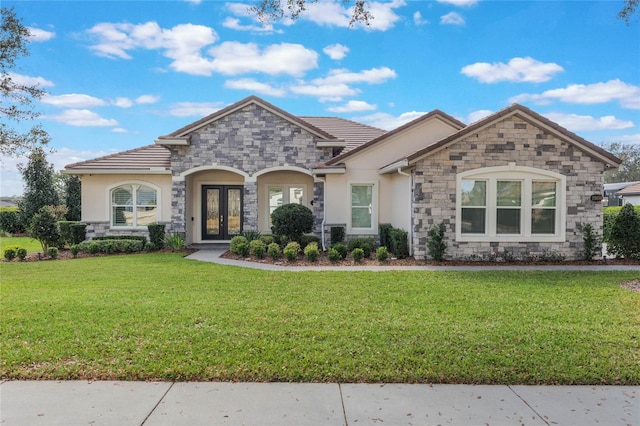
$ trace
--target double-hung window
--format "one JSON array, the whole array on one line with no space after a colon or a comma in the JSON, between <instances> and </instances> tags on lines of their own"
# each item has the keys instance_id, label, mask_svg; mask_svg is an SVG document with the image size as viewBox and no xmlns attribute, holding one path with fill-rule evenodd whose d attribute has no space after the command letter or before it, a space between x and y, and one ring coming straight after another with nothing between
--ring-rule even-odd
<instances>
[{"instance_id":1,"label":"double-hung window","mask_svg":"<svg viewBox=\"0 0 640 426\"><path fill-rule=\"evenodd\" d=\"M457 181L456 238L460 241L541 241L563 241L565 232L564 198L565 177L556 173L525 167L508 166L487 168L464 172L458 175Z\"/></svg>"},{"instance_id":2,"label":"double-hung window","mask_svg":"<svg viewBox=\"0 0 640 426\"><path fill-rule=\"evenodd\" d=\"M148 186L139 184L126 184L115 187L111 191L111 226L118 227L142 227L157 222L157 210L158 204L157 190Z\"/></svg>"},{"instance_id":3,"label":"double-hung window","mask_svg":"<svg viewBox=\"0 0 640 426\"><path fill-rule=\"evenodd\" d=\"M363 234L376 233L378 225L377 220L377 185L374 183L356 183L354 182L349 184L350 188L349 208L350 206L349 217L348 232L355 234L359 233Z\"/></svg>"}]
</instances>

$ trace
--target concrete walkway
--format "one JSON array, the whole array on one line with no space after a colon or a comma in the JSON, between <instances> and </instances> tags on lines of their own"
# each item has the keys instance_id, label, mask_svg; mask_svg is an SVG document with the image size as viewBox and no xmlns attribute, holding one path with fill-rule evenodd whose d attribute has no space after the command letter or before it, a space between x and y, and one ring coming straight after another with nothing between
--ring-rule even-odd
<instances>
[{"instance_id":1,"label":"concrete walkway","mask_svg":"<svg viewBox=\"0 0 640 426\"><path fill-rule=\"evenodd\" d=\"M509 270L525 271L529 270L568 271L624 271L631 270L640 271L640 264L636 265L559 265L555 264L543 265L502 265L498 264L489 266L436 266L432 265L416 266L360 266L356 265L352 266L291 266L236 260L219 257L226 252L223 250L203 249L186 257L190 259L234 266L265 270L280 271L327 271L331 270L342 271L372 271L376 272L398 270L443 271L453 270L458 271Z\"/></svg>"},{"instance_id":2,"label":"concrete walkway","mask_svg":"<svg viewBox=\"0 0 640 426\"><path fill-rule=\"evenodd\" d=\"M0 422L1 426L106 425L122 426L197 425L581 425L640 426L640 387L578 386L523 386L372 384L231 383L206 382L201 383L81 381L10 381L0 384Z\"/></svg>"}]
</instances>

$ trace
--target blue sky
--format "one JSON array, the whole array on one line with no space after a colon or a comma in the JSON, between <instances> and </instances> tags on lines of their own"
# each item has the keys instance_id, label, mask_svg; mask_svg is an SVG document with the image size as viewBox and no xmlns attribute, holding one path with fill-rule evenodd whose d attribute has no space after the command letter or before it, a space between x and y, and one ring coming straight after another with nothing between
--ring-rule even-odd
<instances>
[{"instance_id":1,"label":"blue sky","mask_svg":"<svg viewBox=\"0 0 640 426\"><path fill-rule=\"evenodd\" d=\"M51 136L49 160L59 171L66 164L150 144L158 138L249 95L257 95L295 115L339 116L390 130L436 108L469 123L518 101L597 144L612 142L640 143L640 24L637 18L628 26L616 17L623 1L487 1L466 0L369 2L374 18L370 26L349 26L349 10L340 2L321 1L296 22L284 21L263 25L247 12L250 3L211 1L3 1L3 6L11 7L31 31L30 56L21 61L13 79L36 82L49 93L37 106L42 113L39 121ZM0 196L21 195L23 182L15 167L26 159L3 159Z\"/></svg>"}]
</instances>

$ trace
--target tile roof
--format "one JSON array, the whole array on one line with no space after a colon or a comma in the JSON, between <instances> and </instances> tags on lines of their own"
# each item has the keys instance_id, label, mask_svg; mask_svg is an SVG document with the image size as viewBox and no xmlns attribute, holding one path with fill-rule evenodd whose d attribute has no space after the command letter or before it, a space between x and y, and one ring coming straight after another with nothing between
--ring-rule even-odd
<instances>
[{"instance_id":1,"label":"tile roof","mask_svg":"<svg viewBox=\"0 0 640 426\"><path fill-rule=\"evenodd\" d=\"M640 182L637 182L622 189L616 192L616 195L620 196L629 195L635 195L640 194Z\"/></svg>"},{"instance_id":2,"label":"tile roof","mask_svg":"<svg viewBox=\"0 0 640 426\"><path fill-rule=\"evenodd\" d=\"M164 169L169 170L171 166L170 157L170 151L162 145L149 145L143 147L130 150L81 162L70 164L64 168L71 171L88 169L95 170L154 170Z\"/></svg>"},{"instance_id":3,"label":"tile roof","mask_svg":"<svg viewBox=\"0 0 640 426\"><path fill-rule=\"evenodd\" d=\"M310 124L315 127L320 129L338 139L344 140L346 143L343 153L347 152L386 133L386 131L378 128L366 125L353 121L337 117L314 117L302 116L298 118Z\"/></svg>"}]
</instances>

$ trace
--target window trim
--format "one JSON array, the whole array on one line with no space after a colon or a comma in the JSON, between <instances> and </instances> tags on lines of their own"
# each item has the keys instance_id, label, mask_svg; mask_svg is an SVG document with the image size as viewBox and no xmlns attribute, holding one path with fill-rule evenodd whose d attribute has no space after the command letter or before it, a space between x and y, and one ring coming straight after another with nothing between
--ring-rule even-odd
<instances>
[{"instance_id":1,"label":"window trim","mask_svg":"<svg viewBox=\"0 0 640 426\"><path fill-rule=\"evenodd\" d=\"M507 166L489 167L471 170L459 173L456 177L456 240L462 242L563 242L566 238L566 176L546 170L511 164ZM461 194L463 180L483 180L487 182L486 190L485 234L464 234L461 229L462 205ZM498 208L497 203L497 181L521 181L521 232L517 234L497 234L496 218ZM532 206L532 183L541 181L556 182L555 234L541 234L533 233L531 227L532 210L536 207Z\"/></svg>"},{"instance_id":2,"label":"window trim","mask_svg":"<svg viewBox=\"0 0 640 426\"><path fill-rule=\"evenodd\" d=\"M371 234L374 235L378 233L378 182L374 180L355 180L351 181L348 181L347 190L347 202L345 203L347 210L347 234L358 235L367 235ZM352 226L352 186L372 186L371 223L372 221L371 228L356 228Z\"/></svg>"},{"instance_id":3,"label":"window trim","mask_svg":"<svg viewBox=\"0 0 640 426\"><path fill-rule=\"evenodd\" d=\"M271 213L270 196L270 192L271 188L282 188L283 194L283 205L291 203L285 203L285 199L289 198L291 188L295 187L299 187L303 188L303 194L301 200L301 205L308 207L308 196L309 198L308 186L307 184L283 183L271 183L264 185L266 186L265 193L265 208L267 220L267 224L269 228L272 226L271 221Z\"/></svg>"},{"instance_id":4,"label":"window trim","mask_svg":"<svg viewBox=\"0 0 640 426\"><path fill-rule=\"evenodd\" d=\"M148 182L137 180L130 180L118 182L107 187L107 215L109 223L109 228L115 230L146 230L148 225L137 225L137 211L134 220L134 226L127 226L115 225L113 219L113 213L112 192L117 188L129 185L136 187L145 186L155 191L156 193L156 222L161 222L161 210L162 202L161 198L162 190L156 185ZM135 212L138 205L134 203L133 208ZM136 197L137 191L137 187L134 191L134 197Z\"/></svg>"}]
</instances>

